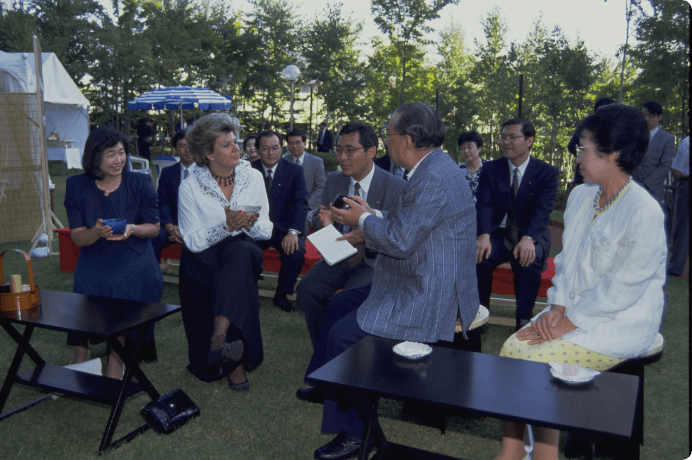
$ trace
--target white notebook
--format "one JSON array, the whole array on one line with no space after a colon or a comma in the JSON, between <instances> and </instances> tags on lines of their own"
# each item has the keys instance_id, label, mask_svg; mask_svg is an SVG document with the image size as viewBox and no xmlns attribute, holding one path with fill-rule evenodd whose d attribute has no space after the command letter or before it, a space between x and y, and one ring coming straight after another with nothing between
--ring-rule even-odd
<instances>
[{"instance_id":1,"label":"white notebook","mask_svg":"<svg viewBox=\"0 0 692 460\"><path fill-rule=\"evenodd\" d=\"M313 244L330 266L340 262L348 258L357 253L357 249L347 241L337 241L335 240L343 235L331 224L318 231L307 236L308 240Z\"/></svg>"}]
</instances>

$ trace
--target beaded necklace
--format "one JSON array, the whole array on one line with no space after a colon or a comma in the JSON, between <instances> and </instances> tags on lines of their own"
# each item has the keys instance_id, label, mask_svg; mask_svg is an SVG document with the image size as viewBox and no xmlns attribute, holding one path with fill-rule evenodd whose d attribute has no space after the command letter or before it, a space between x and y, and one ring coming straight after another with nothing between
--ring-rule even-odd
<instances>
[{"instance_id":1,"label":"beaded necklace","mask_svg":"<svg viewBox=\"0 0 692 460\"><path fill-rule=\"evenodd\" d=\"M234 184L235 176L235 171L234 169L230 176L221 177L223 176L218 176L212 173L212 176L216 181L219 186L227 186L232 185Z\"/></svg>"},{"instance_id":2,"label":"beaded necklace","mask_svg":"<svg viewBox=\"0 0 692 460\"><path fill-rule=\"evenodd\" d=\"M598 203L603 192L602 188L600 188L598 193L596 194L593 205L594 211L594 215L592 221L599 215L603 213L617 201L628 188L632 181L632 177L630 176L621 189L615 194L611 200L602 207L598 207Z\"/></svg>"}]
</instances>

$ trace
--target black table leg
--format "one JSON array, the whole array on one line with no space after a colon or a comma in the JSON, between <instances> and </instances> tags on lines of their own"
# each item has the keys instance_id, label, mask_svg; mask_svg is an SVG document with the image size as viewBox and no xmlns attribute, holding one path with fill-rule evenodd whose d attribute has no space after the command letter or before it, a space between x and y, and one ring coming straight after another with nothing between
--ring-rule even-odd
<instances>
[{"instance_id":1,"label":"black table leg","mask_svg":"<svg viewBox=\"0 0 692 460\"><path fill-rule=\"evenodd\" d=\"M119 355L126 365L117 400L112 409L99 449L99 455L107 449L116 447L123 443L128 442L138 435L144 432L148 429L147 425L142 426L114 442L112 440L117 424L123 408L126 397L126 391L133 377L136 377L137 381L150 396L152 400L157 399L160 395L151 382L140 369L138 363L138 357L141 343L145 332L146 326L138 329L135 344L132 351L132 355L128 354L125 348L116 337L109 339L108 343L113 350Z\"/></svg>"},{"instance_id":2,"label":"black table leg","mask_svg":"<svg viewBox=\"0 0 692 460\"><path fill-rule=\"evenodd\" d=\"M385 445L387 441L382 429L377 419L377 404L373 405L367 395L360 393L352 393L352 397L357 411L365 423L362 443L358 458L360 460L367 460L370 449L373 444L379 448L380 453L384 451Z\"/></svg>"},{"instance_id":3,"label":"black table leg","mask_svg":"<svg viewBox=\"0 0 692 460\"><path fill-rule=\"evenodd\" d=\"M39 365L45 363L41 357L29 345L29 340L34 330L34 326L27 325L22 336L11 324L2 323L3 327L17 343L18 347L5 379L2 389L0 389L0 413L1 413L9 395L12 385L14 384L16 375L25 354L29 353L33 360ZM0 416L0 420L19 411L31 406L39 401L35 401L23 406L18 410L14 410ZM39 400L46 399L44 397Z\"/></svg>"},{"instance_id":4,"label":"black table leg","mask_svg":"<svg viewBox=\"0 0 692 460\"><path fill-rule=\"evenodd\" d=\"M26 346L25 353L32 359L37 366L45 364L45 362L29 343L29 339L34 330L34 326L26 326L31 328L31 332L29 337L24 338L14 327L11 323L2 322L0 324L8 333L13 340L20 346L23 342ZM25 333L26 335L26 328Z\"/></svg>"}]
</instances>

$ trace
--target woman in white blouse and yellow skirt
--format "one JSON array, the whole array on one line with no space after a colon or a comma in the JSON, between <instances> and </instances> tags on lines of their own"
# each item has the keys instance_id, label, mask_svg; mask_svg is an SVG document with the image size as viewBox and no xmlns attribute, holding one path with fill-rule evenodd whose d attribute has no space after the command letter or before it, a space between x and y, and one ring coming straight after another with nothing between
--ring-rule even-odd
<instances>
[{"instance_id":1,"label":"woman in white blouse and yellow skirt","mask_svg":"<svg viewBox=\"0 0 692 460\"><path fill-rule=\"evenodd\" d=\"M180 297L184 325L188 343L189 361L188 370L200 380L213 381L226 376L230 390L249 391L249 384L245 371L255 369L263 361L263 350L259 319L259 298L257 281L262 271L263 253L253 240L269 239L273 227L268 216L269 208L263 178L248 162L240 159L240 151L235 141L239 126L238 120L222 113L215 113L200 118L187 132L186 139L190 152L194 155L197 167L190 176L181 183L179 194L179 229L184 242L180 271ZM231 210L236 205L250 205L259 207L258 214Z\"/></svg>"},{"instance_id":2,"label":"woman in white blouse and yellow skirt","mask_svg":"<svg viewBox=\"0 0 692 460\"><path fill-rule=\"evenodd\" d=\"M636 108L614 103L601 108L581 122L577 130L580 141L577 151L577 162L585 182L571 193L564 217L563 251L555 258L556 273L548 293L548 307L533 319L531 323L508 339L501 350L501 356L544 362L554 361L578 365L597 370L606 370L625 360L651 351L662 320L667 249L663 213L659 204L630 175L641 161L648 147L649 133L646 121ZM503 449L497 460L522 460L526 455L523 444L524 424L505 422ZM538 427L535 437L534 460L557 460L559 430Z\"/></svg>"}]
</instances>

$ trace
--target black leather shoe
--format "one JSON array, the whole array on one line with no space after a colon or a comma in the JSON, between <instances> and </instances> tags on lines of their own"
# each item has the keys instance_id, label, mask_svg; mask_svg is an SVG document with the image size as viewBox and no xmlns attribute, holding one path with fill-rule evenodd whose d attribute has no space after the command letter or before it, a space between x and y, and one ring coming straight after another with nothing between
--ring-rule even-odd
<instances>
[{"instance_id":1,"label":"black leather shoe","mask_svg":"<svg viewBox=\"0 0 692 460\"><path fill-rule=\"evenodd\" d=\"M361 438L349 435L343 431L335 437L332 441L317 449L314 454L314 457L319 460L345 460L355 457L358 453L361 447L362 442Z\"/></svg>"},{"instance_id":2,"label":"black leather shoe","mask_svg":"<svg viewBox=\"0 0 692 460\"><path fill-rule=\"evenodd\" d=\"M287 297L283 296L285 297L274 297L273 302L274 305L280 307L282 311L287 312L291 312L295 311L295 307L288 301Z\"/></svg>"},{"instance_id":3,"label":"black leather shoe","mask_svg":"<svg viewBox=\"0 0 692 460\"><path fill-rule=\"evenodd\" d=\"M324 399L324 394L322 390L318 388L313 387L299 388L296 393L296 397L301 400L313 403L322 404Z\"/></svg>"}]
</instances>

